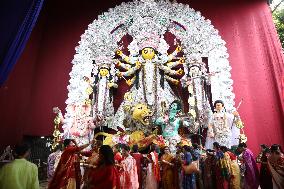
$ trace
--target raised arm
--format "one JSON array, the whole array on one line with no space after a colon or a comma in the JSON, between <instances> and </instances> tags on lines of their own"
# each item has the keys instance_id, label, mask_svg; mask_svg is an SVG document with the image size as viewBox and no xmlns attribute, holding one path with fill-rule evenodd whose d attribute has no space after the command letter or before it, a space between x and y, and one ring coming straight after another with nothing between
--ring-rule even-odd
<instances>
[{"instance_id":1,"label":"raised arm","mask_svg":"<svg viewBox=\"0 0 284 189\"><path fill-rule=\"evenodd\" d=\"M177 70L173 70L167 66L160 65L159 68L163 70L165 73L165 74L174 75L182 75L183 74L183 70L181 69Z\"/></svg>"},{"instance_id":2,"label":"raised arm","mask_svg":"<svg viewBox=\"0 0 284 189\"><path fill-rule=\"evenodd\" d=\"M165 76L164 75L165 79L176 85L180 84L179 83L179 81L178 80L166 75Z\"/></svg>"},{"instance_id":3,"label":"raised arm","mask_svg":"<svg viewBox=\"0 0 284 189\"><path fill-rule=\"evenodd\" d=\"M118 61L116 65L119 67L124 68L122 69L129 70L131 67L131 65L122 63L123 62Z\"/></svg>"},{"instance_id":4,"label":"raised arm","mask_svg":"<svg viewBox=\"0 0 284 189\"><path fill-rule=\"evenodd\" d=\"M182 50L181 46L177 46L175 50L172 54L168 55L168 61L170 61L174 58L175 58L178 53Z\"/></svg>"},{"instance_id":5,"label":"raised arm","mask_svg":"<svg viewBox=\"0 0 284 189\"><path fill-rule=\"evenodd\" d=\"M92 143L88 143L80 146L79 147L75 139L72 139L72 141L75 145L76 146L77 146L79 151L83 150L84 149L89 146L89 145L94 143L94 139L93 141L90 142Z\"/></svg>"},{"instance_id":6,"label":"raised arm","mask_svg":"<svg viewBox=\"0 0 284 189\"><path fill-rule=\"evenodd\" d=\"M129 86L133 85L136 79L136 76L135 76L130 79L126 80L127 85Z\"/></svg>"},{"instance_id":7,"label":"raised arm","mask_svg":"<svg viewBox=\"0 0 284 189\"><path fill-rule=\"evenodd\" d=\"M168 68L173 68L184 63L185 61L185 60L183 57L178 60L173 62L168 62L167 65Z\"/></svg>"},{"instance_id":8,"label":"raised arm","mask_svg":"<svg viewBox=\"0 0 284 189\"><path fill-rule=\"evenodd\" d=\"M119 56L125 61L129 64L130 64L130 58L124 54L121 50L118 50L117 49L116 54Z\"/></svg>"},{"instance_id":9,"label":"raised arm","mask_svg":"<svg viewBox=\"0 0 284 189\"><path fill-rule=\"evenodd\" d=\"M141 63L140 62L136 62L136 65L135 66L130 68L128 71L124 72L118 72L117 75L118 77L127 76L125 77L133 75L137 70L141 68Z\"/></svg>"}]
</instances>

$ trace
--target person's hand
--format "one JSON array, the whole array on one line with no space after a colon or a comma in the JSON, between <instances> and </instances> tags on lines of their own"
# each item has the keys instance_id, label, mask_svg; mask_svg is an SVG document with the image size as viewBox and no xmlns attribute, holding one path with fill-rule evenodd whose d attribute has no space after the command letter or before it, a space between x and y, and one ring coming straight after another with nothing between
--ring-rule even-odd
<instances>
[{"instance_id":1,"label":"person's hand","mask_svg":"<svg viewBox=\"0 0 284 189\"><path fill-rule=\"evenodd\" d=\"M71 139L71 141L75 144L73 145L77 146L77 143L75 139Z\"/></svg>"},{"instance_id":2,"label":"person's hand","mask_svg":"<svg viewBox=\"0 0 284 189\"><path fill-rule=\"evenodd\" d=\"M107 85L109 89L110 88L114 86L114 83L113 82L109 82Z\"/></svg>"},{"instance_id":3,"label":"person's hand","mask_svg":"<svg viewBox=\"0 0 284 189\"><path fill-rule=\"evenodd\" d=\"M95 145L97 141L98 140L94 139L90 142L91 145Z\"/></svg>"},{"instance_id":4,"label":"person's hand","mask_svg":"<svg viewBox=\"0 0 284 189\"><path fill-rule=\"evenodd\" d=\"M123 54L121 50L117 50L116 53L117 55L122 56L122 54Z\"/></svg>"},{"instance_id":5,"label":"person's hand","mask_svg":"<svg viewBox=\"0 0 284 189\"><path fill-rule=\"evenodd\" d=\"M177 53L181 51L182 50L181 46L178 45L176 48L176 50L175 50Z\"/></svg>"},{"instance_id":6,"label":"person's hand","mask_svg":"<svg viewBox=\"0 0 284 189\"><path fill-rule=\"evenodd\" d=\"M122 77L122 73L120 71L116 71L118 72L116 73L118 77Z\"/></svg>"},{"instance_id":7,"label":"person's hand","mask_svg":"<svg viewBox=\"0 0 284 189\"><path fill-rule=\"evenodd\" d=\"M235 110L232 114L237 117L238 115L239 117L239 113L236 111Z\"/></svg>"},{"instance_id":8,"label":"person's hand","mask_svg":"<svg viewBox=\"0 0 284 189\"><path fill-rule=\"evenodd\" d=\"M210 138L214 138L214 134L215 133L211 132L208 134Z\"/></svg>"},{"instance_id":9,"label":"person's hand","mask_svg":"<svg viewBox=\"0 0 284 189\"><path fill-rule=\"evenodd\" d=\"M140 68L142 64L138 61L135 63L136 68L139 69Z\"/></svg>"},{"instance_id":10,"label":"person's hand","mask_svg":"<svg viewBox=\"0 0 284 189\"><path fill-rule=\"evenodd\" d=\"M57 107L53 107L53 113L57 114L61 112L61 110Z\"/></svg>"}]
</instances>

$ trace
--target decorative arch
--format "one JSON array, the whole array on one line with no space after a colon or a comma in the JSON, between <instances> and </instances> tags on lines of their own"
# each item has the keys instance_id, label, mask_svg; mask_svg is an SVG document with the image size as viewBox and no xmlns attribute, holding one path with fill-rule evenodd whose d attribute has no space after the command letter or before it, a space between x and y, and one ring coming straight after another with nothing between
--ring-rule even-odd
<instances>
[{"instance_id":1,"label":"decorative arch","mask_svg":"<svg viewBox=\"0 0 284 189\"><path fill-rule=\"evenodd\" d=\"M70 129L72 126L74 118L84 117L84 104L89 95L87 91L88 85L84 79L86 76L91 78L94 72L97 72L97 66L106 58L110 61L116 58L115 51L121 47L125 53L135 55L141 50L139 46L143 41L148 40L156 44L159 52L166 54L173 51L174 46L179 43L183 50L183 55L186 61L208 57L208 66L210 72L220 72L216 76L211 79L212 96L213 100L222 99L226 105L227 111L232 111L234 108L234 95L232 86L233 82L230 73L231 67L229 63L227 49L223 40L209 20L205 19L200 12L194 10L187 5L165 1L144 0L136 1L125 3L110 9L101 15L89 25L85 32L81 37L79 44L76 48L76 53L72 62L73 65L68 86L68 95L65 119L64 130L65 134L70 136ZM116 71L113 61L110 73L113 73ZM84 130L84 123L79 123L79 129ZM159 41L153 36L160 36ZM167 36L176 36L174 38Z\"/></svg>"}]
</instances>

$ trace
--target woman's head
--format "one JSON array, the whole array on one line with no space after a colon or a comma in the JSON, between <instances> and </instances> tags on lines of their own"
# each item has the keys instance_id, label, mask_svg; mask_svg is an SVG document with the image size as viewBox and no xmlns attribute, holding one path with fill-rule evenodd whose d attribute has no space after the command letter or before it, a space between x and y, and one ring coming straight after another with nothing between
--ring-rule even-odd
<instances>
[{"instance_id":1,"label":"woman's head","mask_svg":"<svg viewBox=\"0 0 284 189\"><path fill-rule=\"evenodd\" d=\"M134 144L132 148L132 151L135 153L137 153L139 149L138 145L136 144Z\"/></svg>"},{"instance_id":2,"label":"woman's head","mask_svg":"<svg viewBox=\"0 0 284 189\"><path fill-rule=\"evenodd\" d=\"M102 164L111 165L115 164L114 163L114 154L111 147L107 145L102 145L99 150L99 154L100 160Z\"/></svg>"},{"instance_id":3,"label":"woman's head","mask_svg":"<svg viewBox=\"0 0 284 189\"><path fill-rule=\"evenodd\" d=\"M130 147L128 145L124 144L123 143L121 147L122 151L122 155L125 157L128 157L130 151Z\"/></svg>"},{"instance_id":4,"label":"woman's head","mask_svg":"<svg viewBox=\"0 0 284 189\"><path fill-rule=\"evenodd\" d=\"M148 60L152 60L158 52L153 48L151 47L147 47L143 48L140 52L143 58L143 59Z\"/></svg>"},{"instance_id":5,"label":"woman's head","mask_svg":"<svg viewBox=\"0 0 284 189\"><path fill-rule=\"evenodd\" d=\"M242 152L245 151L245 150L247 147L246 143L240 143L238 146L238 151Z\"/></svg>"},{"instance_id":6,"label":"woman's head","mask_svg":"<svg viewBox=\"0 0 284 189\"><path fill-rule=\"evenodd\" d=\"M167 145L164 149L164 153L167 154L171 153L170 152L170 150L168 146Z\"/></svg>"},{"instance_id":7,"label":"woman's head","mask_svg":"<svg viewBox=\"0 0 284 189\"><path fill-rule=\"evenodd\" d=\"M278 154L282 153L281 146L277 144L273 144L270 148L270 150L271 154L276 153L274 154Z\"/></svg>"},{"instance_id":8,"label":"woman's head","mask_svg":"<svg viewBox=\"0 0 284 189\"><path fill-rule=\"evenodd\" d=\"M265 145L266 144L261 144L260 147L261 147L261 151L265 153L269 152L269 146Z\"/></svg>"},{"instance_id":9,"label":"woman's head","mask_svg":"<svg viewBox=\"0 0 284 189\"><path fill-rule=\"evenodd\" d=\"M121 144L117 144L113 146L112 149L114 153L120 152L121 146Z\"/></svg>"},{"instance_id":10,"label":"woman's head","mask_svg":"<svg viewBox=\"0 0 284 189\"><path fill-rule=\"evenodd\" d=\"M220 150L225 153L226 151L227 153L228 149L226 146L222 146L221 145Z\"/></svg>"},{"instance_id":11,"label":"woman's head","mask_svg":"<svg viewBox=\"0 0 284 189\"><path fill-rule=\"evenodd\" d=\"M67 146L71 145L72 139L64 139L64 142L63 140L64 147L68 147Z\"/></svg>"},{"instance_id":12,"label":"woman's head","mask_svg":"<svg viewBox=\"0 0 284 189\"><path fill-rule=\"evenodd\" d=\"M103 145L103 142L99 140L98 139L95 143L95 144L92 145L92 149L96 152L98 152L99 148Z\"/></svg>"},{"instance_id":13,"label":"woman's head","mask_svg":"<svg viewBox=\"0 0 284 189\"><path fill-rule=\"evenodd\" d=\"M190 146L186 145L184 145L183 148L185 152L191 152L192 150L192 148Z\"/></svg>"},{"instance_id":14,"label":"woman's head","mask_svg":"<svg viewBox=\"0 0 284 189\"><path fill-rule=\"evenodd\" d=\"M153 143L152 143L150 147L150 150L151 152L156 151L157 147L157 145Z\"/></svg>"},{"instance_id":15,"label":"woman's head","mask_svg":"<svg viewBox=\"0 0 284 189\"><path fill-rule=\"evenodd\" d=\"M220 148L220 144L218 142L214 142L213 145L213 149L215 150L219 150Z\"/></svg>"},{"instance_id":16,"label":"woman's head","mask_svg":"<svg viewBox=\"0 0 284 189\"><path fill-rule=\"evenodd\" d=\"M206 151L206 155L209 156L214 156L214 150L208 149Z\"/></svg>"},{"instance_id":17,"label":"woman's head","mask_svg":"<svg viewBox=\"0 0 284 189\"><path fill-rule=\"evenodd\" d=\"M100 66L99 73L102 77L108 76L107 75L109 74L109 70L111 70L106 66L102 66L101 68Z\"/></svg>"}]
</instances>

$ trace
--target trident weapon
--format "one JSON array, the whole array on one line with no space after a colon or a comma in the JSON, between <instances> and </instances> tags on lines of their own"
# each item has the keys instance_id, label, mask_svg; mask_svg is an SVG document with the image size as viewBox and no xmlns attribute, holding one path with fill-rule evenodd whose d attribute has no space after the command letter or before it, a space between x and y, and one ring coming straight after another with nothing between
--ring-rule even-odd
<instances>
[{"instance_id":1,"label":"trident weapon","mask_svg":"<svg viewBox=\"0 0 284 189\"><path fill-rule=\"evenodd\" d=\"M237 107L236 110L238 110L241 105L243 101L243 98L242 98Z\"/></svg>"},{"instance_id":2,"label":"trident weapon","mask_svg":"<svg viewBox=\"0 0 284 189\"><path fill-rule=\"evenodd\" d=\"M243 101L243 98L242 98L238 105L236 109L237 112L240 107ZM236 116L235 115L232 122L231 129L232 129Z\"/></svg>"}]
</instances>

